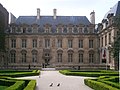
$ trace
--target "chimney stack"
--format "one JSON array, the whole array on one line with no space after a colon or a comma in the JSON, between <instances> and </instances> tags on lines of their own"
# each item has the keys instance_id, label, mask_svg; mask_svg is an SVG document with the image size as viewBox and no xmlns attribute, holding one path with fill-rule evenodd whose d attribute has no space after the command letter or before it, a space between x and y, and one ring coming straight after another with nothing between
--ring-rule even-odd
<instances>
[{"instance_id":1,"label":"chimney stack","mask_svg":"<svg viewBox=\"0 0 120 90\"><path fill-rule=\"evenodd\" d=\"M40 18L40 8L37 8L37 20L41 19Z\"/></svg>"},{"instance_id":2,"label":"chimney stack","mask_svg":"<svg viewBox=\"0 0 120 90\"><path fill-rule=\"evenodd\" d=\"M53 18L56 19L57 9L53 9Z\"/></svg>"},{"instance_id":3,"label":"chimney stack","mask_svg":"<svg viewBox=\"0 0 120 90\"><path fill-rule=\"evenodd\" d=\"M93 9L93 12L90 13L90 22L93 24L95 24L95 13Z\"/></svg>"}]
</instances>

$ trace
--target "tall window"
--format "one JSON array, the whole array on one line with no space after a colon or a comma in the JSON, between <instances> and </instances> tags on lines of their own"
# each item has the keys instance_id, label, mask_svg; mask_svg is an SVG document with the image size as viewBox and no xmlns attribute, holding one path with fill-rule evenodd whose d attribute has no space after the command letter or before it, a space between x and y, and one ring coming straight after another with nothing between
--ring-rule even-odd
<instances>
[{"instance_id":1,"label":"tall window","mask_svg":"<svg viewBox=\"0 0 120 90\"><path fill-rule=\"evenodd\" d=\"M16 39L12 39L11 42L11 48L16 48Z\"/></svg>"},{"instance_id":2,"label":"tall window","mask_svg":"<svg viewBox=\"0 0 120 90\"><path fill-rule=\"evenodd\" d=\"M83 63L83 53L79 53L79 63Z\"/></svg>"},{"instance_id":3,"label":"tall window","mask_svg":"<svg viewBox=\"0 0 120 90\"><path fill-rule=\"evenodd\" d=\"M109 33L109 45L111 42L111 33Z\"/></svg>"},{"instance_id":4,"label":"tall window","mask_svg":"<svg viewBox=\"0 0 120 90\"><path fill-rule=\"evenodd\" d=\"M26 61L26 53L24 52L22 52L22 63L25 63Z\"/></svg>"},{"instance_id":5,"label":"tall window","mask_svg":"<svg viewBox=\"0 0 120 90\"><path fill-rule=\"evenodd\" d=\"M46 48L50 47L50 39L45 39L45 48Z\"/></svg>"},{"instance_id":6,"label":"tall window","mask_svg":"<svg viewBox=\"0 0 120 90\"><path fill-rule=\"evenodd\" d=\"M58 48L62 48L62 40L60 39L58 39L58 44L57 42Z\"/></svg>"},{"instance_id":7,"label":"tall window","mask_svg":"<svg viewBox=\"0 0 120 90\"><path fill-rule=\"evenodd\" d=\"M103 36L101 42L102 48L103 46Z\"/></svg>"},{"instance_id":8,"label":"tall window","mask_svg":"<svg viewBox=\"0 0 120 90\"><path fill-rule=\"evenodd\" d=\"M72 62L73 60L73 54L72 53L68 53L68 62Z\"/></svg>"},{"instance_id":9,"label":"tall window","mask_svg":"<svg viewBox=\"0 0 120 90\"><path fill-rule=\"evenodd\" d=\"M11 63L15 63L16 61L16 53L15 52L11 52L10 55L10 61Z\"/></svg>"},{"instance_id":10,"label":"tall window","mask_svg":"<svg viewBox=\"0 0 120 90\"><path fill-rule=\"evenodd\" d=\"M27 40L26 39L22 39L22 48L26 48L27 46Z\"/></svg>"},{"instance_id":11,"label":"tall window","mask_svg":"<svg viewBox=\"0 0 120 90\"><path fill-rule=\"evenodd\" d=\"M58 62L62 62L62 53L58 53Z\"/></svg>"},{"instance_id":12,"label":"tall window","mask_svg":"<svg viewBox=\"0 0 120 90\"><path fill-rule=\"evenodd\" d=\"M68 48L72 48L72 40L68 40Z\"/></svg>"},{"instance_id":13,"label":"tall window","mask_svg":"<svg viewBox=\"0 0 120 90\"><path fill-rule=\"evenodd\" d=\"M89 63L93 63L94 58L94 54L89 54Z\"/></svg>"},{"instance_id":14,"label":"tall window","mask_svg":"<svg viewBox=\"0 0 120 90\"><path fill-rule=\"evenodd\" d=\"M35 62L37 62L37 52L32 52L32 60L33 64Z\"/></svg>"},{"instance_id":15,"label":"tall window","mask_svg":"<svg viewBox=\"0 0 120 90\"><path fill-rule=\"evenodd\" d=\"M107 44L107 35L105 35L105 47Z\"/></svg>"},{"instance_id":16,"label":"tall window","mask_svg":"<svg viewBox=\"0 0 120 90\"><path fill-rule=\"evenodd\" d=\"M89 40L89 48L93 48L93 40Z\"/></svg>"},{"instance_id":17,"label":"tall window","mask_svg":"<svg viewBox=\"0 0 120 90\"><path fill-rule=\"evenodd\" d=\"M37 39L33 39L33 48L37 48Z\"/></svg>"},{"instance_id":18,"label":"tall window","mask_svg":"<svg viewBox=\"0 0 120 90\"><path fill-rule=\"evenodd\" d=\"M83 48L83 40L79 40L79 48Z\"/></svg>"}]
</instances>

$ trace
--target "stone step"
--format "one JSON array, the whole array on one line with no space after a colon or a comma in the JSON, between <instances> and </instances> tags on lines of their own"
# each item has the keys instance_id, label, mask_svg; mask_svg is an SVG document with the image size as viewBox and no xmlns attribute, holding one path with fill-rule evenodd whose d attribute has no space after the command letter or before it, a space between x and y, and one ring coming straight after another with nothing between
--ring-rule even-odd
<instances>
[{"instance_id":1,"label":"stone step","mask_svg":"<svg viewBox=\"0 0 120 90\"><path fill-rule=\"evenodd\" d=\"M57 69L53 68L42 68L43 71L55 71Z\"/></svg>"}]
</instances>

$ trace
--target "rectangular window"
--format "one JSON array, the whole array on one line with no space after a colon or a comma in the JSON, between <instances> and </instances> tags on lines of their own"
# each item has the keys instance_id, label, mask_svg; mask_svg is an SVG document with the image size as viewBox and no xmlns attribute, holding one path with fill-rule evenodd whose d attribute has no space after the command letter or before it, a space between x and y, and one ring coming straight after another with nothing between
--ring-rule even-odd
<instances>
[{"instance_id":1,"label":"rectangular window","mask_svg":"<svg viewBox=\"0 0 120 90\"><path fill-rule=\"evenodd\" d=\"M62 48L62 40L58 40L57 46L59 47L57 48Z\"/></svg>"},{"instance_id":2,"label":"rectangular window","mask_svg":"<svg viewBox=\"0 0 120 90\"><path fill-rule=\"evenodd\" d=\"M72 48L72 40L68 40L68 48Z\"/></svg>"},{"instance_id":3,"label":"rectangular window","mask_svg":"<svg viewBox=\"0 0 120 90\"><path fill-rule=\"evenodd\" d=\"M79 53L79 63L83 63L83 54Z\"/></svg>"},{"instance_id":4,"label":"rectangular window","mask_svg":"<svg viewBox=\"0 0 120 90\"><path fill-rule=\"evenodd\" d=\"M83 40L79 40L79 48L83 48Z\"/></svg>"},{"instance_id":5,"label":"rectangular window","mask_svg":"<svg viewBox=\"0 0 120 90\"><path fill-rule=\"evenodd\" d=\"M59 53L58 56L58 62L62 62L62 53Z\"/></svg>"},{"instance_id":6,"label":"rectangular window","mask_svg":"<svg viewBox=\"0 0 120 90\"><path fill-rule=\"evenodd\" d=\"M68 62L72 62L73 60L73 54L72 53L68 53Z\"/></svg>"},{"instance_id":7,"label":"rectangular window","mask_svg":"<svg viewBox=\"0 0 120 90\"><path fill-rule=\"evenodd\" d=\"M26 53L22 53L22 63L26 62Z\"/></svg>"},{"instance_id":8,"label":"rectangular window","mask_svg":"<svg viewBox=\"0 0 120 90\"><path fill-rule=\"evenodd\" d=\"M107 44L107 35L105 35L105 47Z\"/></svg>"},{"instance_id":9,"label":"rectangular window","mask_svg":"<svg viewBox=\"0 0 120 90\"><path fill-rule=\"evenodd\" d=\"M89 54L89 63L93 63L94 58L94 54Z\"/></svg>"},{"instance_id":10,"label":"rectangular window","mask_svg":"<svg viewBox=\"0 0 120 90\"><path fill-rule=\"evenodd\" d=\"M49 48L50 46L50 39L45 39L45 48Z\"/></svg>"},{"instance_id":11,"label":"rectangular window","mask_svg":"<svg viewBox=\"0 0 120 90\"><path fill-rule=\"evenodd\" d=\"M93 48L93 40L89 40L89 48Z\"/></svg>"},{"instance_id":12,"label":"rectangular window","mask_svg":"<svg viewBox=\"0 0 120 90\"><path fill-rule=\"evenodd\" d=\"M16 39L12 39L11 42L11 48L16 48Z\"/></svg>"},{"instance_id":13,"label":"rectangular window","mask_svg":"<svg viewBox=\"0 0 120 90\"><path fill-rule=\"evenodd\" d=\"M33 39L33 48L37 48L37 39Z\"/></svg>"},{"instance_id":14,"label":"rectangular window","mask_svg":"<svg viewBox=\"0 0 120 90\"><path fill-rule=\"evenodd\" d=\"M109 33L109 44L111 44L111 33Z\"/></svg>"},{"instance_id":15,"label":"rectangular window","mask_svg":"<svg viewBox=\"0 0 120 90\"><path fill-rule=\"evenodd\" d=\"M22 48L26 48L27 46L27 40L26 39L22 39Z\"/></svg>"},{"instance_id":16,"label":"rectangular window","mask_svg":"<svg viewBox=\"0 0 120 90\"><path fill-rule=\"evenodd\" d=\"M101 42L102 48L103 46L103 36Z\"/></svg>"}]
</instances>

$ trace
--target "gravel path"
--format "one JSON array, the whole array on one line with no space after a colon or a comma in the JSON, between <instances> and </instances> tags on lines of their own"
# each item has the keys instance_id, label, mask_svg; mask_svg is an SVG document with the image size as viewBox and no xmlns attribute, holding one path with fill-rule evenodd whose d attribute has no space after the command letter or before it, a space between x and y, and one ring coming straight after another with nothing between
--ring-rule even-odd
<instances>
[{"instance_id":1,"label":"gravel path","mask_svg":"<svg viewBox=\"0 0 120 90\"><path fill-rule=\"evenodd\" d=\"M41 71L41 75L39 76L24 77L21 78L24 79L36 79L37 81L37 83L36 90L94 90L88 87L89 86L84 85L84 79L88 77L74 76L66 76L59 73L59 71ZM54 83L53 84L53 85L50 84ZM58 85L59 84L61 85Z\"/></svg>"}]
</instances>

